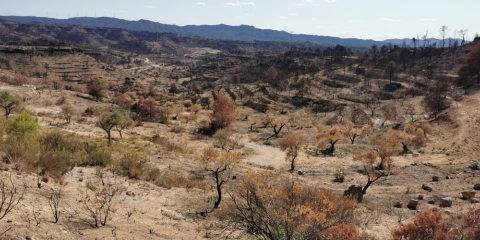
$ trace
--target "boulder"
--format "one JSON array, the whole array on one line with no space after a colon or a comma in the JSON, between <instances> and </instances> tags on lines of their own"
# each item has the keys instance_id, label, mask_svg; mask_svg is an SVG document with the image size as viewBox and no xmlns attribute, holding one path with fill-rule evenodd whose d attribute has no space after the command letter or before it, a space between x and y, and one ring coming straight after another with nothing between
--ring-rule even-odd
<instances>
[{"instance_id":1,"label":"boulder","mask_svg":"<svg viewBox=\"0 0 480 240\"><path fill-rule=\"evenodd\" d=\"M412 155L414 157L418 157L420 154L417 152L413 152Z\"/></svg>"},{"instance_id":2,"label":"boulder","mask_svg":"<svg viewBox=\"0 0 480 240\"><path fill-rule=\"evenodd\" d=\"M362 185L351 185L348 189L344 191L344 196L350 196L354 199L356 199L359 203L363 201L363 198Z\"/></svg>"},{"instance_id":3,"label":"boulder","mask_svg":"<svg viewBox=\"0 0 480 240\"><path fill-rule=\"evenodd\" d=\"M126 195L128 196L135 197L135 193L132 191L126 191Z\"/></svg>"},{"instance_id":4,"label":"boulder","mask_svg":"<svg viewBox=\"0 0 480 240\"><path fill-rule=\"evenodd\" d=\"M394 207L397 208L402 208L403 204L404 203L398 200L397 199L394 203Z\"/></svg>"},{"instance_id":5,"label":"boulder","mask_svg":"<svg viewBox=\"0 0 480 240\"><path fill-rule=\"evenodd\" d=\"M434 199L432 199L427 202L430 204L435 204L436 200Z\"/></svg>"},{"instance_id":6,"label":"boulder","mask_svg":"<svg viewBox=\"0 0 480 240\"><path fill-rule=\"evenodd\" d=\"M474 190L480 190L480 183L478 183L474 185Z\"/></svg>"},{"instance_id":7,"label":"boulder","mask_svg":"<svg viewBox=\"0 0 480 240\"><path fill-rule=\"evenodd\" d=\"M442 198L440 204L441 207L451 207L452 205L453 199L450 197L444 197L446 198Z\"/></svg>"},{"instance_id":8,"label":"boulder","mask_svg":"<svg viewBox=\"0 0 480 240\"><path fill-rule=\"evenodd\" d=\"M465 192L461 192L462 196L462 199L466 200L470 200L474 198L476 194L476 192L474 191L463 191Z\"/></svg>"},{"instance_id":9,"label":"boulder","mask_svg":"<svg viewBox=\"0 0 480 240\"><path fill-rule=\"evenodd\" d=\"M432 181L436 182L439 181L439 177L437 176L432 176Z\"/></svg>"},{"instance_id":10,"label":"boulder","mask_svg":"<svg viewBox=\"0 0 480 240\"><path fill-rule=\"evenodd\" d=\"M423 200L424 199L424 195L422 194L421 193L418 197L419 200Z\"/></svg>"},{"instance_id":11,"label":"boulder","mask_svg":"<svg viewBox=\"0 0 480 240\"><path fill-rule=\"evenodd\" d=\"M418 201L419 200L411 199L407 205L408 208L412 210L416 210L417 209Z\"/></svg>"},{"instance_id":12,"label":"boulder","mask_svg":"<svg viewBox=\"0 0 480 240\"><path fill-rule=\"evenodd\" d=\"M432 191L432 187L430 187L424 184L422 184L422 189L430 192Z\"/></svg>"}]
</instances>

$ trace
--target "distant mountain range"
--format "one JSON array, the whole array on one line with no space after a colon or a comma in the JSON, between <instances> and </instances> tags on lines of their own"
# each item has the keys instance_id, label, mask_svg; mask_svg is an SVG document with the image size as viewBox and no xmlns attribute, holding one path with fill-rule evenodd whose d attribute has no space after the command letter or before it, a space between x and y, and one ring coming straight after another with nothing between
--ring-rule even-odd
<instances>
[{"instance_id":1,"label":"distant mountain range","mask_svg":"<svg viewBox=\"0 0 480 240\"><path fill-rule=\"evenodd\" d=\"M359 47L369 47L375 44L377 45L392 44L401 46L404 41L407 45L411 43L411 39L392 39L380 41L351 38L345 38L299 34L291 34L287 32L267 29L259 29L249 25L231 26L222 24L218 25L193 25L181 26L158 23L146 20L130 21L121 19L106 17L100 17L96 18L90 17L83 17L64 19L47 18L43 17L13 16L0 16L0 19L19 22L35 22L64 25L77 25L91 27L119 28L137 31L164 32L174 33L184 36L196 36L204 38L223 40L237 40L241 41L258 40L260 41L307 42L329 46L338 44L346 46ZM430 39L431 44L439 39Z\"/></svg>"}]
</instances>

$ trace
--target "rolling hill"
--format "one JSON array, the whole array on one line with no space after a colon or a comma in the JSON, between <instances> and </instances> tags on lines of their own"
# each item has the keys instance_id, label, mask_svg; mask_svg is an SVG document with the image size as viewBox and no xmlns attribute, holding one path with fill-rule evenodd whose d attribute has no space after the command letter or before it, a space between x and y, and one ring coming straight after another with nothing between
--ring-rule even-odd
<instances>
[{"instance_id":1,"label":"rolling hill","mask_svg":"<svg viewBox=\"0 0 480 240\"><path fill-rule=\"evenodd\" d=\"M374 44L381 45L390 43L400 45L405 41L409 45L410 39L391 39L383 41L376 41L368 39L345 38L299 34L291 34L285 31L280 31L268 29L261 29L246 25L235 26L231 26L223 24L215 25L193 25L181 26L158 23L147 20L130 21L126 20L108 17L100 17L96 18L90 17L81 17L65 19L60 19L40 17L14 16L0 16L0 19L19 22L36 22L65 25L77 25L91 27L119 28L138 31L163 32L173 33L185 36L195 36L212 39L246 41L250 40L269 41L280 41L287 42L291 41L300 42L307 42L329 46L338 44L346 46L359 47L369 47Z\"/></svg>"}]
</instances>

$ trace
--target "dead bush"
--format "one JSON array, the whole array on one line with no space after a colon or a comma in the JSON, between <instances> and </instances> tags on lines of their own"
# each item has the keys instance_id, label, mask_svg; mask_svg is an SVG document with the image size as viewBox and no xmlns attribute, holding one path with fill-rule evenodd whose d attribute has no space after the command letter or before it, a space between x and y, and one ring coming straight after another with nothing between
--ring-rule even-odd
<instances>
[{"instance_id":1,"label":"dead bush","mask_svg":"<svg viewBox=\"0 0 480 240\"><path fill-rule=\"evenodd\" d=\"M185 175L175 172L168 172L164 171L166 172L160 172L159 177L155 180L155 184L158 186L170 189L171 188L175 187L188 188L196 188L204 190L210 190L211 188L209 184L205 184L202 180L197 178L184 176Z\"/></svg>"},{"instance_id":2,"label":"dead bush","mask_svg":"<svg viewBox=\"0 0 480 240\"><path fill-rule=\"evenodd\" d=\"M26 185L19 189L18 187L14 185L12 180L10 178L10 184L8 184L2 179L0 179L0 220L2 219L14 209L19 203L23 198L26 191Z\"/></svg>"},{"instance_id":3,"label":"dead bush","mask_svg":"<svg viewBox=\"0 0 480 240\"><path fill-rule=\"evenodd\" d=\"M274 173L266 172L251 172L242 177L243 181L233 188L229 193L231 200L215 214L219 221L217 226L223 234L231 234L236 231L253 235L260 239L317 239L326 230L337 225L353 221L353 212L355 205L355 201L339 196L335 196L331 191L327 190L304 186L287 177L280 177Z\"/></svg>"},{"instance_id":4,"label":"dead bush","mask_svg":"<svg viewBox=\"0 0 480 240\"><path fill-rule=\"evenodd\" d=\"M77 117L77 123L82 124L88 123L87 122L87 118L83 117L79 117L78 119Z\"/></svg>"},{"instance_id":5,"label":"dead bush","mask_svg":"<svg viewBox=\"0 0 480 240\"><path fill-rule=\"evenodd\" d=\"M347 224L342 223L342 224L337 225L329 228L322 232L322 239L327 240L336 240L340 239L345 240L359 240L359 232L357 227L351 223Z\"/></svg>"},{"instance_id":6,"label":"dead bush","mask_svg":"<svg viewBox=\"0 0 480 240\"><path fill-rule=\"evenodd\" d=\"M116 195L120 194L121 190L118 186L109 183L95 190L87 189L84 197L78 201L82 203L75 207L70 207L67 211L70 216L71 217L79 221L88 225L93 228L97 228L106 225L111 218L110 214L112 210L112 201Z\"/></svg>"},{"instance_id":7,"label":"dead bush","mask_svg":"<svg viewBox=\"0 0 480 240\"><path fill-rule=\"evenodd\" d=\"M13 79L12 78L11 84L13 85L22 86L23 84L27 84L29 83L29 79L25 76L19 73L18 74L17 73Z\"/></svg>"},{"instance_id":8,"label":"dead bush","mask_svg":"<svg viewBox=\"0 0 480 240\"><path fill-rule=\"evenodd\" d=\"M66 97L64 96L62 96L54 103L58 106L63 105L65 102L66 101Z\"/></svg>"},{"instance_id":9,"label":"dead bush","mask_svg":"<svg viewBox=\"0 0 480 240\"><path fill-rule=\"evenodd\" d=\"M447 229L446 225L442 220L442 213L437 210L433 210L424 212L416 217L413 223L409 223L393 231L393 239L396 240L406 239L413 240L433 239L437 240L444 239L447 233Z\"/></svg>"},{"instance_id":10,"label":"dead bush","mask_svg":"<svg viewBox=\"0 0 480 240\"><path fill-rule=\"evenodd\" d=\"M185 132L185 127L181 125L174 125L176 126L172 126L170 129L170 132L176 133L180 133Z\"/></svg>"},{"instance_id":11,"label":"dead bush","mask_svg":"<svg viewBox=\"0 0 480 240\"><path fill-rule=\"evenodd\" d=\"M156 133L151 139L151 141L162 146L166 148L166 150L172 152L184 153L187 151L186 150L185 146L181 143L173 139L162 136L158 133Z\"/></svg>"}]
</instances>

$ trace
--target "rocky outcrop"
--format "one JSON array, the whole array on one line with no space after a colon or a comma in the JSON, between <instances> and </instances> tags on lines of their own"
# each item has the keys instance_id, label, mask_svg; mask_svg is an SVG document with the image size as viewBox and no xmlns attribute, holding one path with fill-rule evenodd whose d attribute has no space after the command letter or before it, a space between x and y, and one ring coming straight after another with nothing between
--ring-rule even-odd
<instances>
[{"instance_id":1,"label":"rocky outcrop","mask_svg":"<svg viewBox=\"0 0 480 240\"><path fill-rule=\"evenodd\" d=\"M422 184L422 189L430 192L432 191L432 187L428 186L424 184Z\"/></svg>"},{"instance_id":2,"label":"rocky outcrop","mask_svg":"<svg viewBox=\"0 0 480 240\"><path fill-rule=\"evenodd\" d=\"M461 192L462 196L462 199L466 200L470 200L474 198L476 194L476 192L474 191L463 191L465 192Z\"/></svg>"},{"instance_id":3,"label":"rocky outcrop","mask_svg":"<svg viewBox=\"0 0 480 240\"><path fill-rule=\"evenodd\" d=\"M446 198L442 198L440 203L440 207L451 207L453 202L453 199L450 197L444 197Z\"/></svg>"},{"instance_id":4,"label":"rocky outcrop","mask_svg":"<svg viewBox=\"0 0 480 240\"><path fill-rule=\"evenodd\" d=\"M407 205L408 208L412 210L416 210L418 205L418 200L414 199L411 199Z\"/></svg>"},{"instance_id":5,"label":"rocky outcrop","mask_svg":"<svg viewBox=\"0 0 480 240\"><path fill-rule=\"evenodd\" d=\"M351 185L348 189L344 191L344 196L349 196L353 198L354 199L356 199L359 203L363 201L363 198L362 185Z\"/></svg>"}]
</instances>

